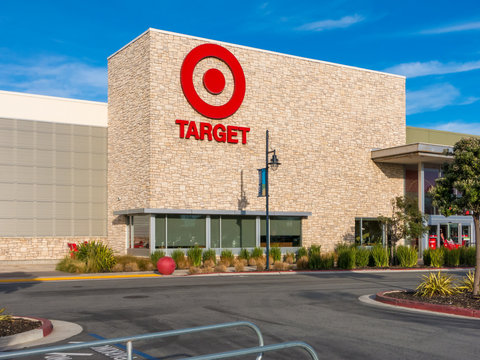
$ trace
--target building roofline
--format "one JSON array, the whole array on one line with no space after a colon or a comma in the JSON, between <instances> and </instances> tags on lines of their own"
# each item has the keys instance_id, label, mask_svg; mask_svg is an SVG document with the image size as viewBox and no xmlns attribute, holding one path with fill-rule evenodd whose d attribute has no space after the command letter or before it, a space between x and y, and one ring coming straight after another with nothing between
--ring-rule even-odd
<instances>
[{"instance_id":1,"label":"building roofline","mask_svg":"<svg viewBox=\"0 0 480 360\"><path fill-rule=\"evenodd\" d=\"M225 210L183 209L163 209L139 208L131 209L115 211L112 213L115 215L123 215L146 214L162 214L185 215L233 215L256 216L260 216L265 215L265 211L235 210ZM285 216L306 217L313 216L311 212L280 211L271 211L268 213L272 216Z\"/></svg>"},{"instance_id":2,"label":"building roofline","mask_svg":"<svg viewBox=\"0 0 480 360\"><path fill-rule=\"evenodd\" d=\"M70 102L83 103L87 103L92 105L107 106L109 106L107 102L94 101L90 100L85 100L69 98L53 96L49 95L45 95L26 93L19 92L13 91L0 90L0 96L1 94L10 95L17 95L26 97L30 97L44 99L56 100Z\"/></svg>"},{"instance_id":3,"label":"building roofline","mask_svg":"<svg viewBox=\"0 0 480 360\"><path fill-rule=\"evenodd\" d=\"M335 66L340 67L356 70L364 71L384 75L405 79L405 76L374 70L367 69L358 67L330 62L298 56L267 50L241 45L210 39L189 35L178 33L162 30L151 28L149 28L141 34L122 47L107 58L108 60L124 49L149 32L155 32L170 35L178 36L191 39L210 42L211 43L219 44L233 47L261 52L269 54L287 57L300 60Z\"/></svg>"}]
</instances>

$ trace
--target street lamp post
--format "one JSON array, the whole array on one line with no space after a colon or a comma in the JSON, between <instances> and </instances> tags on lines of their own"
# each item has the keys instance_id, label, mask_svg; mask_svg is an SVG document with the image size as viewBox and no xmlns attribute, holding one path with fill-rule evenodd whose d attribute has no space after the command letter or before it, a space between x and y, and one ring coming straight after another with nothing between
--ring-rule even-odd
<instances>
[{"instance_id":1,"label":"street lamp post","mask_svg":"<svg viewBox=\"0 0 480 360\"><path fill-rule=\"evenodd\" d=\"M268 175L269 167L271 167L273 171L277 170L278 166L281 164L278 160L276 154L276 150L269 151L269 132L270 131L266 130L266 154L265 177L265 186L266 208L266 269L269 270L269 262L270 242L270 238L269 215L269 182ZM270 163L268 158L270 153L273 153Z\"/></svg>"}]
</instances>

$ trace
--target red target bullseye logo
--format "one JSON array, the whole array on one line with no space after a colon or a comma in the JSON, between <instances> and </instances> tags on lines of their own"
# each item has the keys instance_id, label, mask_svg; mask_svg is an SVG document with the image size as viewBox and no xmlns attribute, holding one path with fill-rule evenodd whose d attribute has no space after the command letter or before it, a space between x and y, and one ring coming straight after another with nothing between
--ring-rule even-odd
<instances>
[{"instance_id":1,"label":"red target bullseye logo","mask_svg":"<svg viewBox=\"0 0 480 360\"><path fill-rule=\"evenodd\" d=\"M243 101L246 87L245 82L245 78L242 67L234 55L228 50L220 45L212 44L203 44L193 49L185 58L181 70L181 83L184 94L188 101L195 110L206 117L214 119L222 119L230 116L236 112ZM232 73L234 81L234 90L229 102L219 106L209 104L202 99L200 97L196 91L193 82L193 75L196 65L202 60L209 57L217 58L225 63L229 68ZM208 92L214 95L222 93L225 87L225 77L220 70L211 68L203 76L203 85Z\"/></svg>"}]
</instances>

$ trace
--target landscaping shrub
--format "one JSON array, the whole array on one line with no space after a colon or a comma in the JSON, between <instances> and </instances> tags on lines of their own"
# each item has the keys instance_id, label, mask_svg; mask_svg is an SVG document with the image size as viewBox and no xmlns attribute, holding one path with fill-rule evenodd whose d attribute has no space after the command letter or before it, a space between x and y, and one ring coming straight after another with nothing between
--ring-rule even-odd
<instances>
[{"instance_id":1,"label":"landscaping shrub","mask_svg":"<svg viewBox=\"0 0 480 360\"><path fill-rule=\"evenodd\" d=\"M475 266L476 264L476 248L474 247L461 247L459 248L460 252L460 265L465 266Z\"/></svg>"},{"instance_id":2,"label":"landscaping shrub","mask_svg":"<svg viewBox=\"0 0 480 360\"><path fill-rule=\"evenodd\" d=\"M256 259L254 258L249 258L248 263L249 266L256 266Z\"/></svg>"},{"instance_id":3,"label":"landscaping shrub","mask_svg":"<svg viewBox=\"0 0 480 360\"><path fill-rule=\"evenodd\" d=\"M273 269L277 271L284 271L289 269L289 265L286 263L279 261L278 261L273 265Z\"/></svg>"},{"instance_id":4,"label":"landscaping shrub","mask_svg":"<svg viewBox=\"0 0 480 360\"><path fill-rule=\"evenodd\" d=\"M316 255L320 255L321 251L321 246L319 245L311 245L311 247L309 249L308 254L309 256Z\"/></svg>"},{"instance_id":5,"label":"landscaping shrub","mask_svg":"<svg viewBox=\"0 0 480 360\"><path fill-rule=\"evenodd\" d=\"M191 274L198 274L202 272L202 268L201 270L200 267L195 266L191 266L190 268L189 266L189 270L188 273ZM201 255L200 257L200 263L201 261Z\"/></svg>"},{"instance_id":6,"label":"landscaping shrub","mask_svg":"<svg viewBox=\"0 0 480 360\"><path fill-rule=\"evenodd\" d=\"M188 259L192 267L200 267L202 263L202 249L196 245L192 248L188 249L187 254Z\"/></svg>"},{"instance_id":7,"label":"landscaping shrub","mask_svg":"<svg viewBox=\"0 0 480 360\"><path fill-rule=\"evenodd\" d=\"M308 258L308 268L311 270L316 270L320 268L321 258L321 254L319 253L315 253L311 254L310 255Z\"/></svg>"},{"instance_id":8,"label":"landscaping shrub","mask_svg":"<svg viewBox=\"0 0 480 360\"><path fill-rule=\"evenodd\" d=\"M446 266L455 267L460 265L460 249L451 249L453 250L449 250L445 251L444 256L445 254L445 264Z\"/></svg>"},{"instance_id":9,"label":"landscaping shrub","mask_svg":"<svg viewBox=\"0 0 480 360\"><path fill-rule=\"evenodd\" d=\"M364 268L368 266L370 257L370 251L368 248L360 247L356 249L355 258L355 264L357 268Z\"/></svg>"},{"instance_id":10,"label":"landscaping shrub","mask_svg":"<svg viewBox=\"0 0 480 360\"><path fill-rule=\"evenodd\" d=\"M338 251L338 257L337 264L339 268L344 269L354 269L356 265L356 250L357 249L348 247L349 248L343 248Z\"/></svg>"},{"instance_id":11,"label":"landscaping shrub","mask_svg":"<svg viewBox=\"0 0 480 360\"><path fill-rule=\"evenodd\" d=\"M259 247L257 247L252 250L251 255L250 257L255 259L260 258L262 258L264 256L264 252L263 248Z\"/></svg>"},{"instance_id":12,"label":"landscaping shrub","mask_svg":"<svg viewBox=\"0 0 480 360\"><path fill-rule=\"evenodd\" d=\"M219 264L214 268L215 272L225 272L227 271L227 267L223 264Z\"/></svg>"},{"instance_id":13,"label":"landscaping shrub","mask_svg":"<svg viewBox=\"0 0 480 360\"><path fill-rule=\"evenodd\" d=\"M185 256L184 252L181 250L174 250L171 254L172 259L175 261L176 267L178 269L182 269L186 265Z\"/></svg>"},{"instance_id":14,"label":"landscaping shrub","mask_svg":"<svg viewBox=\"0 0 480 360\"><path fill-rule=\"evenodd\" d=\"M473 271L469 271L469 273L462 279L460 283L455 289L456 291L461 292L473 292L474 278L475 272Z\"/></svg>"},{"instance_id":15,"label":"landscaping shrub","mask_svg":"<svg viewBox=\"0 0 480 360\"><path fill-rule=\"evenodd\" d=\"M308 256L308 250L304 247L302 247L298 249L297 252L296 256L297 260L305 256Z\"/></svg>"},{"instance_id":16,"label":"landscaping shrub","mask_svg":"<svg viewBox=\"0 0 480 360\"><path fill-rule=\"evenodd\" d=\"M213 272L213 268L214 268L216 264L212 259L208 258L204 260L204 269L210 269L211 267L212 271L210 272Z\"/></svg>"},{"instance_id":17,"label":"landscaping shrub","mask_svg":"<svg viewBox=\"0 0 480 360\"><path fill-rule=\"evenodd\" d=\"M11 315L3 314L5 312L6 308L1 308L0 311L0 321L8 321L12 320L12 316Z\"/></svg>"},{"instance_id":18,"label":"landscaping shrub","mask_svg":"<svg viewBox=\"0 0 480 360\"><path fill-rule=\"evenodd\" d=\"M237 259L234 264L236 273L237 272L243 272L245 269L245 263L246 259Z\"/></svg>"},{"instance_id":19,"label":"landscaping shrub","mask_svg":"<svg viewBox=\"0 0 480 360\"><path fill-rule=\"evenodd\" d=\"M270 250L270 255L273 259L273 262L269 262L272 263L279 262L282 260L282 256L280 247L272 247Z\"/></svg>"},{"instance_id":20,"label":"landscaping shrub","mask_svg":"<svg viewBox=\"0 0 480 360\"><path fill-rule=\"evenodd\" d=\"M116 264L112 269L112 271L143 271L156 269L152 262L152 260L145 257L139 257L128 255L115 256ZM137 270L131 270L133 264L127 269L126 265L129 263L135 263Z\"/></svg>"},{"instance_id":21,"label":"landscaping shrub","mask_svg":"<svg viewBox=\"0 0 480 360\"><path fill-rule=\"evenodd\" d=\"M135 272L139 271L139 267L136 262L130 262L124 265L124 271L129 272Z\"/></svg>"},{"instance_id":22,"label":"landscaping shrub","mask_svg":"<svg viewBox=\"0 0 480 360\"><path fill-rule=\"evenodd\" d=\"M223 250L221 253L220 259L223 264L228 267L229 266L233 266L235 258L235 257L232 251L230 250Z\"/></svg>"},{"instance_id":23,"label":"landscaping shrub","mask_svg":"<svg viewBox=\"0 0 480 360\"><path fill-rule=\"evenodd\" d=\"M289 253L287 252L284 256L284 262L288 263L289 264L293 264L294 262L295 257L294 253Z\"/></svg>"},{"instance_id":24,"label":"landscaping shrub","mask_svg":"<svg viewBox=\"0 0 480 360\"><path fill-rule=\"evenodd\" d=\"M75 254L75 259L80 260L86 264L85 272L110 272L112 268L115 264L116 260L114 256L113 251L104 244L100 242L94 241L79 244L78 250Z\"/></svg>"},{"instance_id":25,"label":"landscaping shrub","mask_svg":"<svg viewBox=\"0 0 480 360\"><path fill-rule=\"evenodd\" d=\"M248 250L246 249L241 249L241 250L238 256L238 259L244 259L248 261L250 258L250 254Z\"/></svg>"},{"instance_id":26,"label":"landscaping shrub","mask_svg":"<svg viewBox=\"0 0 480 360\"><path fill-rule=\"evenodd\" d=\"M212 261L214 267L216 264L216 253L214 249L204 250L202 256L204 264L208 260Z\"/></svg>"},{"instance_id":27,"label":"landscaping shrub","mask_svg":"<svg viewBox=\"0 0 480 360\"><path fill-rule=\"evenodd\" d=\"M335 253L337 253L337 255L340 251L345 250L350 248L355 244L350 244L343 242L344 243L340 243L336 244L335 249Z\"/></svg>"},{"instance_id":28,"label":"landscaping shrub","mask_svg":"<svg viewBox=\"0 0 480 360\"><path fill-rule=\"evenodd\" d=\"M156 268L157 263L159 259L165 257L166 255L164 251L160 250L156 250L155 252L150 255L150 258L152 263Z\"/></svg>"},{"instance_id":29,"label":"landscaping shrub","mask_svg":"<svg viewBox=\"0 0 480 360\"><path fill-rule=\"evenodd\" d=\"M304 270L309 269L309 260L307 256L301 256L303 257L298 258L296 263L298 271L299 270Z\"/></svg>"},{"instance_id":30,"label":"landscaping shrub","mask_svg":"<svg viewBox=\"0 0 480 360\"><path fill-rule=\"evenodd\" d=\"M74 273L84 273L86 268L86 266L85 262L71 258L70 256L67 256L61 260L56 266L56 270L65 272Z\"/></svg>"},{"instance_id":31,"label":"landscaping shrub","mask_svg":"<svg viewBox=\"0 0 480 360\"><path fill-rule=\"evenodd\" d=\"M444 264L445 254L445 250L442 248L438 248L440 249L433 249L435 250L430 249L430 266L435 267L442 267Z\"/></svg>"},{"instance_id":32,"label":"landscaping shrub","mask_svg":"<svg viewBox=\"0 0 480 360\"><path fill-rule=\"evenodd\" d=\"M418 260L417 253L416 249L412 247L402 246L398 246L396 250L396 256L400 267L406 268L410 268L416 266Z\"/></svg>"},{"instance_id":33,"label":"landscaping shrub","mask_svg":"<svg viewBox=\"0 0 480 360\"><path fill-rule=\"evenodd\" d=\"M442 296L447 296L456 293L456 291L453 285L453 280L452 276L448 276L440 273L442 272L434 273L433 272L428 275L422 275L423 280L416 289L416 295L423 297Z\"/></svg>"},{"instance_id":34,"label":"landscaping shrub","mask_svg":"<svg viewBox=\"0 0 480 360\"><path fill-rule=\"evenodd\" d=\"M431 266L431 249L425 249L423 252L423 262L425 266Z\"/></svg>"},{"instance_id":35,"label":"landscaping shrub","mask_svg":"<svg viewBox=\"0 0 480 360\"><path fill-rule=\"evenodd\" d=\"M382 246L381 244L376 244L378 245L373 246L371 250L371 256L373 260L373 265L376 267L388 267L389 263L389 257L387 249Z\"/></svg>"},{"instance_id":36,"label":"landscaping shrub","mask_svg":"<svg viewBox=\"0 0 480 360\"><path fill-rule=\"evenodd\" d=\"M258 258L257 257L256 262L257 271L261 271L265 270L266 266L266 263L264 259L262 258Z\"/></svg>"}]
</instances>

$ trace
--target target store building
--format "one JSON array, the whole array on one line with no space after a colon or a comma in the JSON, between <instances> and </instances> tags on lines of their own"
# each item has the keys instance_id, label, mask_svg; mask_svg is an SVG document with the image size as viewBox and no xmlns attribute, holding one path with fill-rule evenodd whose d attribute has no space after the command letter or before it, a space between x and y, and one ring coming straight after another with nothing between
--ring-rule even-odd
<instances>
[{"instance_id":1,"label":"target store building","mask_svg":"<svg viewBox=\"0 0 480 360\"><path fill-rule=\"evenodd\" d=\"M157 30L151 28L108 58L108 122L105 104L62 99L68 109L60 114L53 104L50 117L0 114L0 125L6 138L12 139L1 161L3 197L0 201L0 260L34 260L62 258L68 251L67 243L94 239L107 242L116 252L145 255L158 249L185 249L197 245L207 248L240 250L265 245L265 197L259 197L259 169L265 167L265 133L269 129L270 149L275 150L281 164L269 177L271 243L286 248L318 244L328 252L339 242L365 239L366 228L379 229L373 218L390 213L390 199L406 192L408 165L423 170L422 164L446 161L445 145L425 151L419 148L408 149L405 121L405 77L282 54ZM23 145L20 134L28 130L32 135L32 146ZM22 218L21 203L26 201L35 209ZM27 167L33 172L30 183L19 173ZM33 190L28 194L18 191L25 180ZM47 96L35 101L48 102ZM22 163L22 153L29 158Z\"/></svg>"}]
</instances>

